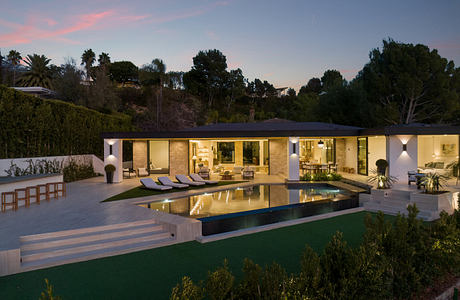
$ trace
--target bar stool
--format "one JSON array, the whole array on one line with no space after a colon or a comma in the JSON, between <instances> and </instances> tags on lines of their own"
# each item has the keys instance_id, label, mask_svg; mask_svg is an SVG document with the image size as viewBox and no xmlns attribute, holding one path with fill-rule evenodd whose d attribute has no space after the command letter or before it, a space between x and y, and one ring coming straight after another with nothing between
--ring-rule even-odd
<instances>
[{"instance_id":1,"label":"bar stool","mask_svg":"<svg viewBox=\"0 0 460 300\"><path fill-rule=\"evenodd\" d=\"M59 196L59 193L61 193L61 197L66 197L66 187L65 182L56 182L54 183L55 185L55 189L58 196Z\"/></svg>"},{"instance_id":2,"label":"bar stool","mask_svg":"<svg viewBox=\"0 0 460 300\"><path fill-rule=\"evenodd\" d=\"M46 185L48 192L49 197L54 196L52 197L58 199L59 197L58 192L56 187L56 183L47 183Z\"/></svg>"},{"instance_id":3,"label":"bar stool","mask_svg":"<svg viewBox=\"0 0 460 300\"><path fill-rule=\"evenodd\" d=\"M28 188L22 188L18 189L15 189L15 195L17 204L18 206L19 201L25 201L25 207L29 207L30 206L30 202L29 193L27 189Z\"/></svg>"},{"instance_id":4,"label":"bar stool","mask_svg":"<svg viewBox=\"0 0 460 300\"><path fill-rule=\"evenodd\" d=\"M37 190L38 200L39 201L41 201L41 197L44 196L45 196L45 200L49 201L50 200L49 191L47 184L36 185Z\"/></svg>"},{"instance_id":5,"label":"bar stool","mask_svg":"<svg viewBox=\"0 0 460 300\"><path fill-rule=\"evenodd\" d=\"M13 210L17 210L18 207L16 199L16 193L14 192L2 192L1 197L1 208L3 213L5 211L7 206L13 206ZM7 199L8 196L10 196L12 200L11 202L8 202Z\"/></svg>"},{"instance_id":6,"label":"bar stool","mask_svg":"<svg viewBox=\"0 0 460 300\"><path fill-rule=\"evenodd\" d=\"M40 203L39 188L36 186L30 186L26 188L28 190L29 198L29 203L33 197L34 199L35 197L35 202L39 204Z\"/></svg>"}]
</instances>

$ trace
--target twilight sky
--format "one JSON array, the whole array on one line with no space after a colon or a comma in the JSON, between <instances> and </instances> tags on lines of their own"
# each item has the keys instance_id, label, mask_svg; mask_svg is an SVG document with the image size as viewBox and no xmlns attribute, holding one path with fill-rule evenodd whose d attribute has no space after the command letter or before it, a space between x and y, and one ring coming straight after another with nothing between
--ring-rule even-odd
<instances>
[{"instance_id":1,"label":"twilight sky","mask_svg":"<svg viewBox=\"0 0 460 300\"><path fill-rule=\"evenodd\" d=\"M450 0L429 1L417 0L356 1L258 0L185 0L181 1L133 0L128 1L110 0L23 0L19 1L3 0L0 11L0 49L4 55L11 49L16 49L24 56L31 53L44 54L58 65L64 62L64 57L73 57L80 63L81 53L89 47L98 55L102 52L108 52L113 61L129 60L140 66L157 57L165 61L168 71L188 71L192 64L192 59L199 50L219 48L226 56L229 68L241 68L246 78L267 80L277 86L288 86L297 89L312 77L321 77L326 69L337 69L348 79L352 79L368 60L368 54L372 48L381 47L382 39L389 37L405 43L422 43L437 49L442 56L460 65L460 1Z\"/></svg>"}]
</instances>

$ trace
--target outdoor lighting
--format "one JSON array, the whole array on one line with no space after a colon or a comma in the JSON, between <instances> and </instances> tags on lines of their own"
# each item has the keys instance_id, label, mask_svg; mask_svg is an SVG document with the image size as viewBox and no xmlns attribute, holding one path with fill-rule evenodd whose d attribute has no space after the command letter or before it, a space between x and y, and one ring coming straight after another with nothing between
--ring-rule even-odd
<instances>
[{"instance_id":1,"label":"outdoor lighting","mask_svg":"<svg viewBox=\"0 0 460 300\"><path fill-rule=\"evenodd\" d=\"M293 143L293 154L296 154L296 143Z\"/></svg>"},{"instance_id":2,"label":"outdoor lighting","mask_svg":"<svg viewBox=\"0 0 460 300\"><path fill-rule=\"evenodd\" d=\"M325 147L324 146L324 143L321 139L318 143L318 147L321 148Z\"/></svg>"},{"instance_id":3,"label":"outdoor lighting","mask_svg":"<svg viewBox=\"0 0 460 300\"><path fill-rule=\"evenodd\" d=\"M111 143L109 146L109 155L113 155L113 146Z\"/></svg>"},{"instance_id":4,"label":"outdoor lighting","mask_svg":"<svg viewBox=\"0 0 460 300\"><path fill-rule=\"evenodd\" d=\"M402 151L405 152L407 151L407 144L403 144L402 147Z\"/></svg>"}]
</instances>

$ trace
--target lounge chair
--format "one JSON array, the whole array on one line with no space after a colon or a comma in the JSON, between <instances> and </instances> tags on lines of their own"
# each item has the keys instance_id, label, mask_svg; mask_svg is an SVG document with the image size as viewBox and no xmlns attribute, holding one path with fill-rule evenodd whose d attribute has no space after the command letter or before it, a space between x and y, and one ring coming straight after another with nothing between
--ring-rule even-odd
<instances>
[{"instance_id":1,"label":"lounge chair","mask_svg":"<svg viewBox=\"0 0 460 300\"><path fill-rule=\"evenodd\" d=\"M138 168L138 175L139 177L144 176L148 176L150 175L148 171L147 172L146 168Z\"/></svg>"},{"instance_id":2,"label":"lounge chair","mask_svg":"<svg viewBox=\"0 0 460 300\"><path fill-rule=\"evenodd\" d=\"M166 186L169 186L177 188L186 188L190 186L187 184L183 184L172 182L168 177L164 176L165 177L158 177L158 181L160 181L160 183Z\"/></svg>"},{"instance_id":3,"label":"lounge chair","mask_svg":"<svg viewBox=\"0 0 460 300\"><path fill-rule=\"evenodd\" d=\"M171 186L159 185L151 178L143 178L145 179L140 179L141 184L146 188L148 189L164 191L165 190L169 190L173 188Z\"/></svg>"},{"instance_id":4,"label":"lounge chair","mask_svg":"<svg viewBox=\"0 0 460 300\"><path fill-rule=\"evenodd\" d=\"M190 177L196 182L204 182L206 184L217 184L218 182L219 181L207 180L203 179L199 174L190 174Z\"/></svg>"},{"instance_id":5,"label":"lounge chair","mask_svg":"<svg viewBox=\"0 0 460 300\"><path fill-rule=\"evenodd\" d=\"M178 181L183 184L187 184L191 186L198 186L205 185L205 183L203 182L191 181L187 176L183 175L177 175L175 176Z\"/></svg>"}]
</instances>

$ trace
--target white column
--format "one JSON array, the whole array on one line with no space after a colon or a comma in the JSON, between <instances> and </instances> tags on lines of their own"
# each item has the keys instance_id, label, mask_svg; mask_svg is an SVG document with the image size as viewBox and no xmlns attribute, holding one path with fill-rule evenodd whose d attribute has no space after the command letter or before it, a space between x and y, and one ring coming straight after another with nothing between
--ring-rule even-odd
<instances>
[{"instance_id":1,"label":"white column","mask_svg":"<svg viewBox=\"0 0 460 300\"><path fill-rule=\"evenodd\" d=\"M288 168L288 173L289 175L288 180L292 181L296 181L299 180L299 150L300 152L299 145L299 138L297 137L289 137L288 146L288 155L289 159Z\"/></svg>"},{"instance_id":2,"label":"white column","mask_svg":"<svg viewBox=\"0 0 460 300\"><path fill-rule=\"evenodd\" d=\"M387 160L389 164L389 175L397 177L399 182L407 182L407 171L417 171L417 150L418 144L416 135L398 135L396 136L387 136ZM406 151L403 150L404 145L406 145Z\"/></svg>"},{"instance_id":3,"label":"white column","mask_svg":"<svg viewBox=\"0 0 460 300\"><path fill-rule=\"evenodd\" d=\"M104 139L104 166L110 164L114 165L116 169L114 173L113 182L116 183L123 181L123 166L122 161L123 163L122 143L123 141L119 139ZM112 148L112 153L110 153L110 148Z\"/></svg>"}]
</instances>

